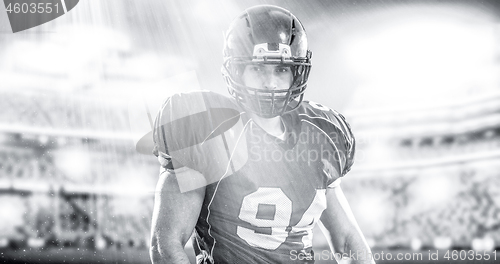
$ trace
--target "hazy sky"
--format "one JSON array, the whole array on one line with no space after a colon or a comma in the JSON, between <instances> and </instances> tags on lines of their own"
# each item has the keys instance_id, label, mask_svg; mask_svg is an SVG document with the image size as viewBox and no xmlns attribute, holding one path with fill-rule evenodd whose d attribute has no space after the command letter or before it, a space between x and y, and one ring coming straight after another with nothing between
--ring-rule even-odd
<instances>
[{"instance_id":1,"label":"hazy sky","mask_svg":"<svg viewBox=\"0 0 500 264\"><path fill-rule=\"evenodd\" d=\"M74 9L64 16L41 26L12 35L7 17L4 12L0 12L0 44L2 48L0 55L0 79L6 85L1 89L39 89L86 92L96 90L122 91L144 89L155 86L155 92L164 88L166 93L199 87L222 93L227 92L221 77L223 33L230 21L244 9L256 4L277 4L290 10L303 22L308 34L310 48L313 52L313 66L306 98L342 110L351 107L365 107L367 98L373 97L380 104L387 103L380 99L396 93L418 95L418 87L424 86L435 91L435 86L452 88L465 81L472 86L491 86L495 81L492 72L496 69L486 66L495 62L478 61L473 58L494 57L484 52L492 46L494 27L498 36L498 5L493 1L261 1L216 1L187 0L182 1L82 0ZM194 73L196 85L183 86L182 82L168 81L186 73ZM473 63L478 63L487 76L463 77L463 73L479 67ZM487 83L475 83L477 79L488 79ZM465 64L457 69L452 65ZM397 95L393 101L401 100ZM466 56L466 60L456 59Z\"/></svg>"}]
</instances>

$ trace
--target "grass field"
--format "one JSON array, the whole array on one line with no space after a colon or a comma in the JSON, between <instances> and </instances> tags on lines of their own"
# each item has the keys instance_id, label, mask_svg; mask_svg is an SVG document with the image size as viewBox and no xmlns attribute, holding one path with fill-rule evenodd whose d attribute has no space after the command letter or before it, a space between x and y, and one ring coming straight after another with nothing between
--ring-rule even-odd
<instances>
[{"instance_id":1,"label":"grass field","mask_svg":"<svg viewBox=\"0 0 500 264\"><path fill-rule=\"evenodd\" d=\"M125 263L142 264L150 263L148 251L144 250L124 249L126 250L103 250L97 251L73 249L54 249L42 250L27 249L23 250L4 250L0 251L0 263L10 263L14 264L21 263L35 263L39 264L46 263L66 263L85 263L90 264L99 263L103 264L112 263ZM500 263L500 252L493 253L489 252L489 260L483 260L487 256L483 252L472 255L466 251L460 254L458 250L455 255L450 249L448 256L445 249L438 252L435 250L426 250L417 252L409 250L374 250L374 257L377 263L417 263L421 264L456 263ZM331 256L321 249L316 251L317 255L315 264L335 263ZM298 258L298 255L291 258ZM398 257L403 259L398 261ZM194 257L191 262L194 263Z\"/></svg>"}]
</instances>

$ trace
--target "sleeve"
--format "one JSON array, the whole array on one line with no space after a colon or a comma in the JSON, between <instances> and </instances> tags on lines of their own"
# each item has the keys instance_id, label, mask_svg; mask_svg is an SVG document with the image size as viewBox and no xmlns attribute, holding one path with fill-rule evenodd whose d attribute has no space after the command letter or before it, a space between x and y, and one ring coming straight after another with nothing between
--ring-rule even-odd
<instances>
[{"instance_id":1,"label":"sleeve","mask_svg":"<svg viewBox=\"0 0 500 264\"><path fill-rule=\"evenodd\" d=\"M336 113L335 116L337 119L341 127L342 131L344 147L345 155L346 159L344 167L342 172L342 176L343 176L349 172L354 162L355 148L355 138L353 134L350 126L347 122L344 116L332 110L332 112Z\"/></svg>"},{"instance_id":2,"label":"sleeve","mask_svg":"<svg viewBox=\"0 0 500 264\"><path fill-rule=\"evenodd\" d=\"M336 124L336 130L339 131L334 134L339 135L337 141L339 144L339 154L340 158L343 163L341 169L340 177L333 179L327 183L327 188L335 188L341 185L342 178L350 171L354 162L355 146L355 138L349 125L345 119L345 117L339 113L335 111L330 109L328 115L333 123Z\"/></svg>"},{"instance_id":3,"label":"sleeve","mask_svg":"<svg viewBox=\"0 0 500 264\"><path fill-rule=\"evenodd\" d=\"M342 179L343 178L337 178L337 179L332 181L332 182L328 184L327 188L328 188L332 189L337 187L340 186Z\"/></svg>"},{"instance_id":4,"label":"sleeve","mask_svg":"<svg viewBox=\"0 0 500 264\"><path fill-rule=\"evenodd\" d=\"M184 167L181 163L175 161L176 167L174 167L174 163L171 156L169 154L167 143L166 131L167 127L162 122L169 123L165 120L163 120L163 115L167 115L171 111L170 106L171 106L170 101L171 98L168 98L163 104L158 113L155 119L153 129L153 137L154 147L152 151L155 156L157 157L161 167L170 171L174 171L176 169Z\"/></svg>"}]
</instances>

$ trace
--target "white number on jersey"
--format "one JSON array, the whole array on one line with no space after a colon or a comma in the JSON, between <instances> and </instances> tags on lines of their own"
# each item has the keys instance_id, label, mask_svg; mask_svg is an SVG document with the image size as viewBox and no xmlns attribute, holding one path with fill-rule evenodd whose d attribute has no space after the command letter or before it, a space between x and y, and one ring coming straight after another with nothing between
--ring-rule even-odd
<instances>
[{"instance_id":1,"label":"white number on jersey","mask_svg":"<svg viewBox=\"0 0 500 264\"><path fill-rule=\"evenodd\" d=\"M261 187L256 191L244 197L240 211L239 218L244 221L256 227L263 228L270 228L270 234L268 234L244 227L240 226L237 227L237 235L252 246L271 250L275 250L284 242L290 233L304 233L302 240L305 249L312 246L312 230L317 221L326 207L326 190L316 190L315 198L300 220L297 225L293 226L290 231L287 231L292 214L292 202L280 188L267 188ZM259 215L259 207L267 211L267 215Z\"/></svg>"}]
</instances>

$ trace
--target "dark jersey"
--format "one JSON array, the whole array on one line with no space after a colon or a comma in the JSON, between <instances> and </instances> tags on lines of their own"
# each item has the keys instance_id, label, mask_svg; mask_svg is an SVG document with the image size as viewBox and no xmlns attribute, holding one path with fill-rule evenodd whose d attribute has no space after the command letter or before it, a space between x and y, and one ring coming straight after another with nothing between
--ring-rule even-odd
<instances>
[{"instance_id":1,"label":"dark jersey","mask_svg":"<svg viewBox=\"0 0 500 264\"><path fill-rule=\"evenodd\" d=\"M209 260L219 263L287 263L295 261L299 263L313 263L312 240L312 230L326 207L326 189L338 183L338 179L347 173L353 163L354 141L349 127L341 115L320 105L305 101L299 108L284 115L282 119L286 131L283 137L277 138L268 134L241 111L235 116L229 116L231 126L216 132L204 132L212 135L213 142L209 144L207 140L201 142L189 143L189 148L181 153L165 153L172 161L170 168L180 170L183 165L199 171L205 176L206 189L204 202L196 227L195 250ZM292 255L300 253L311 257L300 260ZM219 97L211 93L206 93L203 98ZM166 105L162 111L178 111ZM223 121L209 124L220 128ZM232 104L232 100L228 98L224 105L228 106Z\"/></svg>"}]
</instances>

